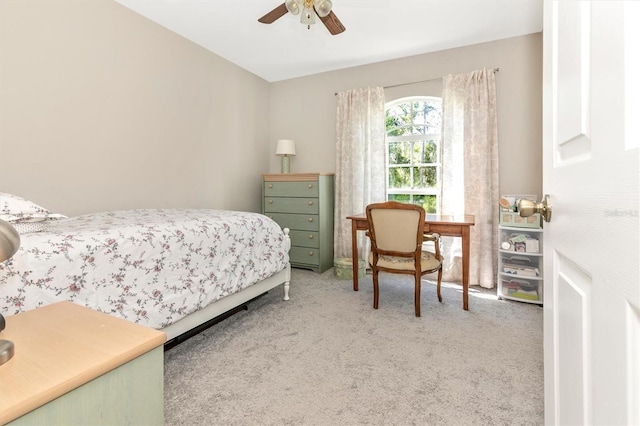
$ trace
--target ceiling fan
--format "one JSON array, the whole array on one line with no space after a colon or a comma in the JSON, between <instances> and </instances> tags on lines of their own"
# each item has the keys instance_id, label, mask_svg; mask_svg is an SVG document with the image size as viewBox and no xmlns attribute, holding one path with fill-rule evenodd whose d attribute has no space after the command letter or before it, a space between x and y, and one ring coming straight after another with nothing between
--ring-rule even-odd
<instances>
[{"instance_id":1,"label":"ceiling fan","mask_svg":"<svg viewBox=\"0 0 640 426\"><path fill-rule=\"evenodd\" d=\"M333 3L329 0L287 0L282 4L275 8L260 18L258 21L269 25L290 11L294 16L301 12L301 23L306 24L308 29L315 23L315 15L317 15L328 30L333 35L342 33L346 29L331 9Z\"/></svg>"}]
</instances>

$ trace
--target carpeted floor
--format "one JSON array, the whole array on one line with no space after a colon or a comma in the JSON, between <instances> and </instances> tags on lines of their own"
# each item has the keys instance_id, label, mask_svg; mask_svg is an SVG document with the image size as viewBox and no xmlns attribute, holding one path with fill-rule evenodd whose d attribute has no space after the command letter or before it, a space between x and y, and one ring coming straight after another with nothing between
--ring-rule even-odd
<instances>
[{"instance_id":1,"label":"carpeted floor","mask_svg":"<svg viewBox=\"0 0 640 426\"><path fill-rule=\"evenodd\" d=\"M280 287L251 304L248 311L243 311L167 351L165 355L165 416L167 425L538 425L544 424L543 400L542 308L536 305L496 299L494 290L474 288L470 291L470 311L463 311L461 288L452 284L443 288L443 303L438 303L433 282L423 281L421 318L414 317L412 277L382 275L379 310L372 309L371 276L361 278L360 291L353 293L350 281L335 279L332 269L321 274L294 268L291 286L291 300L284 303Z\"/></svg>"}]
</instances>

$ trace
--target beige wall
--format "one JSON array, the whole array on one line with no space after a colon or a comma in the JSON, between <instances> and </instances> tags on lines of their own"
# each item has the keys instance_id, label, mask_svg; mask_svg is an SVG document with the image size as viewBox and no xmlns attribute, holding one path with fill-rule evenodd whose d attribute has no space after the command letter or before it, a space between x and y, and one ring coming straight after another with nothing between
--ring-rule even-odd
<instances>
[{"instance_id":1,"label":"beige wall","mask_svg":"<svg viewBox=\"0 0 640 426\"><path fill-rule=\"evenodd\" d=\"M280 171L279 158L275 156L275 141L280 138L294 138L298 155L292 159L292 172L335 172L335 92L359 87L403 85L386 90L388 100L415 94L440 95L441 80L412 85L402 84L485 67L500 67L497 79L501 173L501 192L541 192L541 34L525 36L304 77L271 84L146 19L110 0L1 0L0 5L0 191L21 195L66 215L125 208L168 207L199 207L259 211L261 173Z\"/></svg>"},{"instance_id":2,"label":"beige wall","mask_svg":"<svg viewBox=\"0 0 640 426\"><path fill-rule=\"evenodd\" d=\"M0 191L21 195L55 211L69 215L122 208L169 207L204 207L260 211L260 175L269 169L268 117L264 112L268 107L269 83L169 31L110 0L28 0L1 0L0 5Z\"/></svg>"},{"instance_id":3,"label":"beige wall","mask_svg":"<svg viewBox=\"0 0 640 426\"><path fill-rule=\"evenodd\" d=\"M357 67L273 83L271 87L270 115L271 135L271 152L275 152L275 141L282 138L295 139L297 155L291 159L291 172L335 172L335 115L336 103L334 93L354 88L381 86L397 86L385 89L386 101L413 95L441 96L442 75L467 72L484 67L501 69L496 75L498 103L498 127L500 150L500 193L532 193L540 196L542 184L542 37L539 33L534 34ZM272 155L270 166L272 172L279 172L279 159ZM423 83L405 84L422 80L431 80Z\"/></svg>"}]
</instances>

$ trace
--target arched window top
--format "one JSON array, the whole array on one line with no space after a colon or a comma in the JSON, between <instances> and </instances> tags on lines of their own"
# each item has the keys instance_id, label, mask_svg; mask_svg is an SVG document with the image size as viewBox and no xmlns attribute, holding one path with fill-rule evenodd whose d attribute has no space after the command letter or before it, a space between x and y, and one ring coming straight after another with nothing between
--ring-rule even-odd
<instances>
[{"instance_id":1,"label":"arched window top","mask_svg":"<svg viewBox=\"0 0 640 426\"><path fill-rule=\"evenodd\" d=\"M441 103L441 98L429 96L416 96L397 99L386 103L386 119L387 137L398 137L415 135L440 134L442 122Z\"/></svg>"}]
</instances>

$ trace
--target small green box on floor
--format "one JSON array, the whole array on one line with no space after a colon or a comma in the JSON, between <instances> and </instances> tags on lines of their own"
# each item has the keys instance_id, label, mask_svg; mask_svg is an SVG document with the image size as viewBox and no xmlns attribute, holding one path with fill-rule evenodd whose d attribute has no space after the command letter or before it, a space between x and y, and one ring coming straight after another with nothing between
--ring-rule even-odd
<instances>
[{"instance_id":1,"label":"small green box on floor","mask_svg":"<svg viewBox=\"0 0 640 426\"><path fill-rule=\"evenodd\" d=\"M352 267L353 263L351 258L335 258L334 261L334 274L338 279L351 280L353 279L353 271ZM364 259L359 259L358 264L358 276L360 277L365 276L366 272L366 265Z\"/></svg>"}]
</instances>

